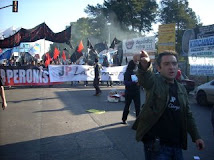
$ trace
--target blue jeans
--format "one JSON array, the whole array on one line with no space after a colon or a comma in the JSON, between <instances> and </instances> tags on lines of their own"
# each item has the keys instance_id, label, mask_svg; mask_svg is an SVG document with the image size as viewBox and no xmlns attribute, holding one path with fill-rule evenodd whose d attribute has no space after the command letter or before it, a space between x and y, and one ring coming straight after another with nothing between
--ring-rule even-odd
<instances>
[{"instance_id":1,"label":"blue jeans","mask_svg":"<svg viewBox=\"0 0 214 160\"><path fill-rule=\"evenodd\" d=\"M154 151L153 148L153 144L151 143L147 143L145 144L144 144L145 160L184 160L183 157L182 149L177 147L171 147L164 145L160 145L160 149L159 147L158 151Z\"/></svg>"}]
</instances>

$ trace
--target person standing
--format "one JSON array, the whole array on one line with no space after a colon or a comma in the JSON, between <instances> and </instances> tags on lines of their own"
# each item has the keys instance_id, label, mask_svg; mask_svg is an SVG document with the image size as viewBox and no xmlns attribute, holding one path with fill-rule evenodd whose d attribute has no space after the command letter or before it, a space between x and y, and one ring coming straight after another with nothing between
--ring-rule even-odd
<instances>
[{"instance_id":1,"label":"person standing","mask_svg":"<svg viewBox=\"0 0 214 160\"><path fill-rule=\"evenodd\" d=\"M105 56L103 62L102 66L107 67L109 67L109 63L107 57L108 56ZM107 81L107 87L111 86L112 88L113 82L111 81L111 77L109 75L109 81Z\"/></svg>"},{"instance_id":2,"label":"person standing","mask_svg":"<svg viewBox=\"0 0 214 160\"><path fill-rule=\"evenodd\" d=\"M128 64L126 71L124 75L125 94L125 106L123 111L122 120L122 124L126 124L126 123L130 108L130 105L133 99L134 102L136 114L136 118L139 114L140 112L140 88L138 83L138 79L134 72L134 70L136 67L136 65L134 61L132 59Z\"/></svg>"},{"instance_id":3,"label":"person standing","mask_svg":"<svg viewBox=\"0 0 214 160\"><path fill-rule=\"evenodd\" d=\"M152 72L152 64L149 56L146 51L142 51L141 54L137 54L133 56L134 61L139 61L138 71L137 75L139 80L140 85L142 85L146 91L146 98L144 106L140 114L137 119L131 128L136 129L136 141L143 141L144 145L145 159L148 160L160 160L164 159L171 160L183 160L183 156L182 149L187 150L187 133L189 133L192 139L192 141L196 143L198 150L204 149L205 145L203 141L200 136L190 109L188 98L188 95L185 88L182 84L178 83L175 78L177 73L178 67L178 60L176 52L172 51L165 51L159 54L156 61L157 63L157 68L160 74L156 74Z\"/></svg>"},{"instance_id":4,"label":"person standing","mask_svg":"<svg viewBox=\"0 0 214 160\"><path fill-rule=\"evenodd\" d=\"M98 63L98 59L96 58L95 58L94 73L95 77L94 78L93 85L95 89L95 93L94 96L99 96L101 93L101 91L99 87L100 75L100 67Z\"/></svg>"},{"instance_id":5,"label":"person standing","mask_svg":"<svg viewBox=\"0 0 214 160\"><path fill-rule=\"evenodd\" d=\"M2 108L3 110L6 109L7 105L5 93L3 84L2 79L0 76L0 87L1 87L0 91L2 102Z\"/></svg>"}]
</instances>

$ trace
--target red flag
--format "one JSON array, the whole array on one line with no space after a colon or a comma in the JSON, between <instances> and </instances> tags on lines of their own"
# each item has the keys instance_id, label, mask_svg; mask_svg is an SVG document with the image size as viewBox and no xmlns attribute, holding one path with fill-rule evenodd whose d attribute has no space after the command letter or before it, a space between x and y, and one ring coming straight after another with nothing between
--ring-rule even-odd
<instances>
[{"instance_id":1,"label":"red flag","mask_svg":"<svg viewBox=\"0 0 214 160\"><path fill-rule=\"evenodd\" d=\"M62 58L64 60L66 60L66 56L64 51L63 49Z\"/></svg>"},{"instance_id":2,"label":"red flag","mask_svg":"<svg viewBox=\"0 0 214 160\"><path fill-rule=\"evenodd\" d=\"M54 57L53 55L54 60L57 59L58 55L59 57L60 52L55 46L54 53Z\"/></svg>"},{"instance_id":3,"label":"red flag","mask_svg":"<svg viewBox=\"0 0 214 160\"><path fill-rule=\"evenodd\" d=\"M45 66L46 67L50 64L51 58L49 54L50 53L46 53L46 57Z\"/></svg>"},{"instance_id":4,"label":"red flag","mask_svg":"<svg viewBox=\"0 0 214 160\"><path fill-rule=\"evenodd\" d=\"M84 48L82 40L81 40L78 47L77 52L80 53L81 53Z\"/></svg>"}]
</instances>

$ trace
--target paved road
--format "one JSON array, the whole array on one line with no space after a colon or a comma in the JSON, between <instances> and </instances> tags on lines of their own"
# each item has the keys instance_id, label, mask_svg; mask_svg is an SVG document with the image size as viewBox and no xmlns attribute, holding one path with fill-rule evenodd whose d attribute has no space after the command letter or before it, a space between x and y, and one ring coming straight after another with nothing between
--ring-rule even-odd
<instances>
[{"instance_id":1,"label":"paved road","mask_svg":"<svg viewBox=\"0 0 214 160\"><path fill-rule=\"evenodd\" d=\"M6 111L0 111L0 159L5 160L91 160L144 160L143 144L135 142L135 132L130 128L135 120L133 108L128 119L128 125L124 125L120 124L124 102L114 103L107 102L107 94L112 88L101 86L103 92L101 96L97 97L93 96L94 90L91 86L87 87L79 86L72 87L68 85L61 85L39 88L18 87L10 90L6 90L6 94L8 102L8 107ZM202 152L198 152L195 148L194 144L189 140L189 150L184 152L185 159L193 159L193 155L199 155L201 159L214 160L214 143L210 121L210 108L197 106L192 99L193 111L202 134L208 146L206 150ZM92 114L85 111L89 109L97 109L107 111L103 114ZM124 86L117 86L117 88L123 90Z\"/></svg>"}]
</instances>

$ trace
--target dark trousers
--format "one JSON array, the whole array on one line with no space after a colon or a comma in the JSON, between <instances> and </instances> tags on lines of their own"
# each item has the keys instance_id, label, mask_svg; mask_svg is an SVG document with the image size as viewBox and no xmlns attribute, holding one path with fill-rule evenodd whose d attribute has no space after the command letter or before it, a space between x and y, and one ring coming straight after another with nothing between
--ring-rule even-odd
<instances>
[{"instance_id":1,"label":"dark trousers","mask_svg":"<svg viewBox=\"0 0 214 160\"><path fill-rule=\"evenodd\" d=\"M139 115L140 111L140 92L136 92L134 93L128 94L130 93L125 93L125 106L123 112L122 120L125 121L126 121L129 113L130 107L130 105L133 99L134 102L136 115L136 117Z\"/></svg>"},{"instance_id":2,"label":"dark trousers","mask_svg":"<svg viewBox=\"0 0 214 160\"><path fill-rule=\"evenodd\" d=\"M88 85L88 81L84 81L84 85Z\"/></svg>"},{"instance_id":3,"label":"dark trousers","mask_svg":"<svg viewBox=\"0 0 214 160\"><path fill-rule=\"evenodd\" d=\"M94 78L93 85L96 91L95 95L96 94L102 93L101 92L101 91L99 87L99 78Z\"/></svg>"},{"instance_id":4,"label":"dark trousers","mask_svg":"<svg viewBox=\"0 0 214 160\"><path fill-rule=\"evenodd\" d=\"M113 82L111 81L107 81L107 86L112 86L113 84Z\"/></svg>"}]
</instances>

